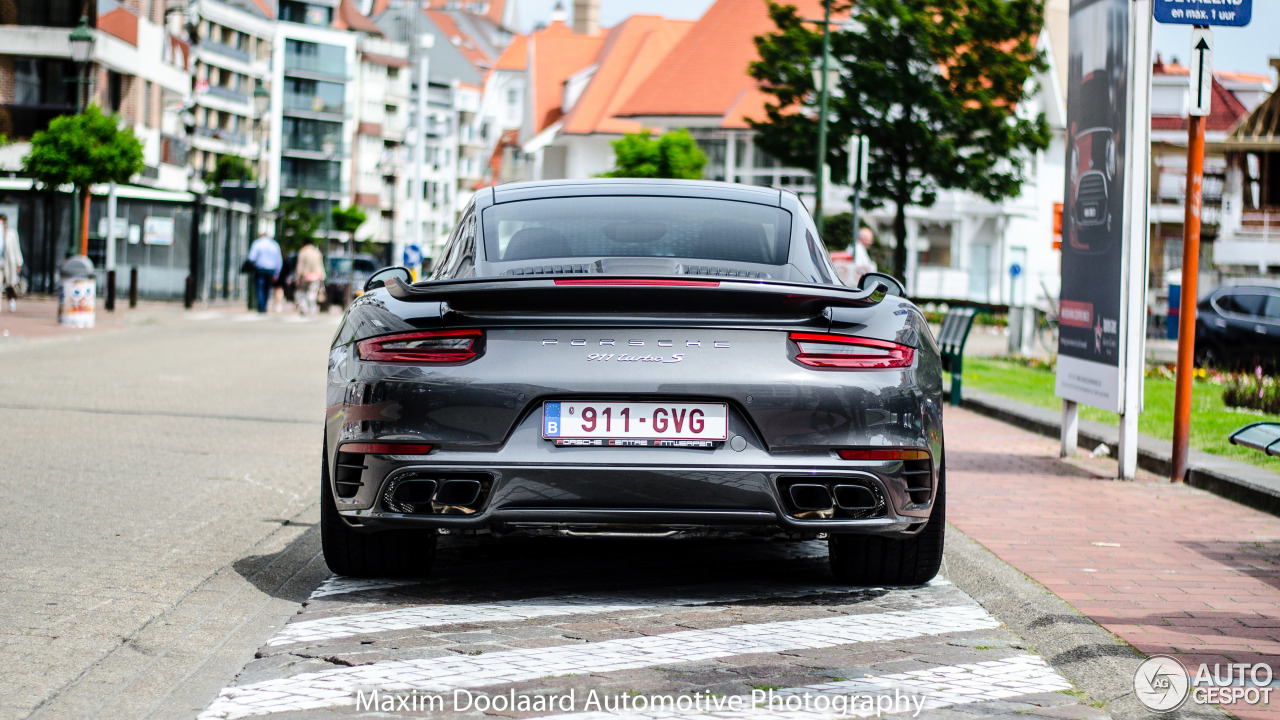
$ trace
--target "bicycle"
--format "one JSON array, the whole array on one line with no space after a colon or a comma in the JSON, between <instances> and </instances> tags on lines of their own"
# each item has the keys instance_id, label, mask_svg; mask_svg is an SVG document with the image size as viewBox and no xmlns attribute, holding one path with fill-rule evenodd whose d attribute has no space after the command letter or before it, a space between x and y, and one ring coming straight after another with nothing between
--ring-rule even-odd
<instances>
[{"instance_id":1,"label":"bicycle","mask_svg":"<svg viewBox=\"0 0 1280 720\"><path fill-rule=\"evenodd\" d=\"M1037 314L1035 334L1038 343L1043 350L1052 355L1056 355L1058 351L1060 308L1060 301L1048 289L1043 280L1041 282L1047 309L1037 308Z\"/></svg>"}]
</instances>

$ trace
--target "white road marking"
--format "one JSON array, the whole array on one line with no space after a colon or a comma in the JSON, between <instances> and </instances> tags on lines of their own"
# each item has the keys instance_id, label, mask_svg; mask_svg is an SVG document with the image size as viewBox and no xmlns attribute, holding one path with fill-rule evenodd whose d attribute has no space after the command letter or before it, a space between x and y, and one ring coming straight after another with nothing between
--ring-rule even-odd
<instances>
[{"instance_id":1,"label":"white road marking","mask_svg":"<svg viewBox=\"0 0 1280 720\"><path fill-rule=\"evenodd\" d=\"M315 599L334 595L385 589L420 584L415 580L373 579L364 579L339 576L332 576L327 579L310 595L309 599Z\"/></svg>"},{"instance_id":2,"label":"white road marking","mask_svg":"<svg viewBox=\"0 0 1280 720\"><path fill-rule=\"evenodd\" d=\"M839 717L864 717L936 709L957 705L1007 699L1025 695L1071 689L1071 685L1040 658L1032 655L1020 655L999 660L943 667L793 688L737 697L736 710L732 699L704 697L702 706L693 710L656 704L646 709L597 710L548 716L539 720L671 720L677 718L697 718L733 720L820 720ZM636 698L618 698L615 702L635 702ZM658 699L667 694L653 693Z\"/></svg>"},{"instance_id":3,"label":"white road marking","mask_svg":"<svg viewBox=\"0 0 1280 720\"><path fill-rule=\"evenodd\" d=\"M933 609L841 616L690 631L597 642L501 652L471 657L400 660L315 672L225 689L201 716L201 720L227 719L272 713L353 704L354 688L433 691L490 686L570 673L587 674L696 662L738 655L824 648L863 642L907 639L921 636L997 628L999 623L978 606L958 606Z\"/></svg>"},{"instance_id":4,"label":"white road marking","mask_svg":"<svg viewBox=\"0 0 1280 720\"><path fill-rule=\"evenodd\" d=\"M597 614L670 606L695 606L752 599L815 596L852 592L856 590L830 587L747 586L733 587L718 586L704 590L700 598L692 591L687 597L673 596L670 591L616 593L573 596L540 597L489 603L426 605L391 610L297 621L284 626L266 645L274 646L296 643L314 643L371 633L405 630L468 623L507 622L562 615Z\"/></svg>"}]
</instances>

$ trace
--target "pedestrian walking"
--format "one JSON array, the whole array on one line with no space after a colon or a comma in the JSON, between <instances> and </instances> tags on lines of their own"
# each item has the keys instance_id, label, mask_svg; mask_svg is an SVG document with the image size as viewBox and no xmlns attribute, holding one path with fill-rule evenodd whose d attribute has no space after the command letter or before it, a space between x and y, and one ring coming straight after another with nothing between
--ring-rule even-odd
<instances>
[{"instance_id":1,"label":"pedestrian walking","mask_svg":"<svg viewBox=\"0 0 1280 720\"><path fill-rule=\"evenodd\" d=\"M853 247L853 270L852 277L853 285L856 286L861 277L867 273L877 271L877 266L870 254L870 250L874 243L874 236L870 228L860 228L857 241Z\"/></svg>"},{"instance_id":2,"label":"pedestrian walking","mask_svg":"<svg viewBox=\"0 0 1280 720\"><path fill-rule=\"evenodd\" d=\"M326 278L322 254L314 244L308 242L298 251L295 272L297 283L298 303L303 316L311 316L316 313L319 290Z\"/></svg>"},{"instance_id":3,"label":"pedestrian walking","mask_svg":"<svg viewBox=\"0 0 1280 720\"><path fill-rule=\"evenodd\" d=\"M247 260L254 267L254 278L257 306L257 311L261 314L266 314L275 279L280 275L283 264L283 260L280 247L273 238L263 234L256 239L250 248Z\"/></svg>"},{"instance_id":4,"label":"pedestrian walking","mask_svg":"<svg viewBox=\"0 0 1280 720\"><path fill-rule=\"evenodd\" d=\"M24 261L17 232L9 223L7 215L0 213L0 289L10 312L16 312L16 302Z\"/></svg>"}]
</instances>

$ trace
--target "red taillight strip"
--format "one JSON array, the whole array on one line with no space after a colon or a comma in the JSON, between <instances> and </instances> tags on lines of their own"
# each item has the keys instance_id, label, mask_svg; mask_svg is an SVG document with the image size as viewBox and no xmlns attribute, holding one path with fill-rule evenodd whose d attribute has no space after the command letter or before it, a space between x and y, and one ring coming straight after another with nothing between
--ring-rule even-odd
<instances>
[{"instance_id":1,"label":"red taillight strip","mask_svg":"<svg viewBox=\"0 0 1280 720\"><path fill-rule=\"evenodd\" d=\"M881 340L840 335L809 333L789 333L790 340L798 344L802 342L820 343L850 347L862 347L882 352L878 354L828 353L800 351L795 357L798 362L813 367L843 369L880 369L908 367L913 363L914 349L900 344Z\"/></svg>"},{"instance_id":2,"label":"red taillight strip","mask_svg":"<svg viewBox=\"0 0 1280 720\"><path fill-rule=\"evenodd\" d=\"M372 443L356 442L351 442L340 445L338 451L354 453L375 454L425 455L431 452L433 446L429 444L415 443L399 443L377 442Z\"/></svg>"},{"instance_id":3,"label":"red taillight strip","mask_svg":"<svg viewBox=\"0 0 1280 720\"><path fill-rule=\"evenodd\" d=\"M928 451L915 449L837 449L836 452L841 459L850 460L890 461L895 460L926 460L930 457Z\"/></svg>"},{"instance_id":4,"label":"red taillight strip","mask_svg":"<svg viewBox=\"0 0 1280 720\"><path fill-rule=\"evenodd\" d=\"M357 345L359 356L362 360L381 362L430 363L464 362L477 357L475 343L483 337L483 330L470 330L418 331L373 337L360 341ZM443 341L469 339L465 346L456 348L442 347L397 348L387 347L397 343L434 340Z\"/></svg>"},{"instance_id":5,"label":"red taillight strip","mask_svg":"<svg viewBox=\"0 0 1280 720\"><path fill-rule=\"evenodd\" d=\"M554 285L579 286L671 286L686 287L719 287L719 281L703 280L660 279L646 278L605 278L601 279L579 278L554 280Z\"/></svg>"}]
</instances>

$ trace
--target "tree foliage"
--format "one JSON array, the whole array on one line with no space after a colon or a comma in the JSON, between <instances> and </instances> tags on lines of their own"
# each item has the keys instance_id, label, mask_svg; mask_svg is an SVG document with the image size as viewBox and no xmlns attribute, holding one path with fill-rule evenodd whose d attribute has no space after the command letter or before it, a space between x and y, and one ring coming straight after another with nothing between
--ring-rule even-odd
<instances>
[{"instance_id":1,"label":"tree foliage","mask_svg":"<svg viewBox=\"0 0 1280 720\"><path fill-rule=\"evenodd\" d=\"M332 210L332 217L334 226L338 231L354 234L367 220L367 214L356 205L345 208L334 207Z\"/></svg>"},{"instance_id":2,"label":"tree foliage","mask_svg":"<svg viewBox=\"0 0 1280 720\"><path fill-rule=\"evenodd\" d=\"M848 137L866 135L872 148L869 178L863 190L864 203L874 206L889 202L896 205L894 271L901 278L906 264L906 206L931 206L942 189L967 190L994 202L1019 194L1030 154L1047 149L1050 136L1044 115L1029 116L1024 102L1035 90L1033 77L1048 66L1034 42L1043 24L1043 0L860 0L851 8L847 2L833 0L833 15L851 18L848 30L832 29L831 53L841 75L829 98L828 161L834 182L846 180ZM766 106L766 120L752 123L758 146L776 158L799 167L816 166L818 93L812 75L815 58L821 58L821 27L805 23L794 7L771 3L769 12L778 30L755 38L760 58L748 71L775 100Z\"/></svg>"},{"instance_id":3,"label":"tree foliage","mask_svg":"<svg viewBox=\"0 0 1280 720\"><path fill-rule=\"evenodd\" d=\"M311 201L304 195L282 200L279 207L280 225L279 243L283 252L287 254L298 250L304 245L315 240L315 235L321 224L322 216L312 210Z\"/></svg>"},{"instance_id":4,"label":"tree foliage","mask_svg":"<svg viewBox=\"0 0 1280 720\"><path fill-rule=\"evenodd\" d=\"M702 170L706 163L706 157L686 129L666 133L655 140L648 131L626 135L613 143L616 159L614 168L600 177L631 178L661 178L698 179L702 177Z\"/></svg>"},{"instance_id":5,"label":"tree foliage","mask_svg":"<svg viewBox=\"0 0 1280 720\"><path fill-rule=\"evenodd\" d=\"M82 114L55 117L49 124L48 129L33 134L30 151L24 159L24 171L46 188L54 188L67 183L80 187L106 182L127 183L131 177L144 169L142 146L129 127L121 127L119 118L114 115L104 115L96 105L90 105Z\"/></svg>"},{"instance_id":6,"label":"tree foliage","mask_svg":"<svg viewBox=\"0 0 1280 720\"><path fill-rule=\"evenodd\" d=\"M222 183L227 181L236 182L251 181L255 179L255 173L250 163L242 157L231 155L219 155L213 169L205 175L205 182L211 195L219 195Z\"/></svg>"}]
</instances>

